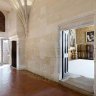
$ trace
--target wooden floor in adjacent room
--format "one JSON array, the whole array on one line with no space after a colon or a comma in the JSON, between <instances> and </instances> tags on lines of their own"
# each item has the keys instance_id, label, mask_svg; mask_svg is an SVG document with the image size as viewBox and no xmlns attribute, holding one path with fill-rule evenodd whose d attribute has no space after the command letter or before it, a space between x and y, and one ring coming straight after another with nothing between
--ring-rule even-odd
<instances>
[{"instance_id":1,"label":"wooden floor in adjacent room","mask_svg":"<svg viewBox=\"0 0 96 96\"><path fill-rule=\"evenodd\" d=\"M31 74L30 72L26 71L17 71L13 68L12 68L9 66L3 66L5 67L0 67L0 96L85 96L81 94L71 90L65 87L65 88L46 80L40 79L40 78L36 76Z\"/></svg>"}]
</instances>

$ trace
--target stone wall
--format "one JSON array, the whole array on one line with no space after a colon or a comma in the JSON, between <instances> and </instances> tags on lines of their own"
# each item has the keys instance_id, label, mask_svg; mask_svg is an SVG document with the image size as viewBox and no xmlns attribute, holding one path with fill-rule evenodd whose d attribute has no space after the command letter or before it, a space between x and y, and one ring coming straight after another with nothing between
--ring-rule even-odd
<instances>
[{"instance_id":1,"label":"stone wall","mask_svg":"<svg viewBox=\"0 0 96 96\"><path fill-rule=\"evenodd\" d=\"M7 15L8 15L6 20L7 22L7 28L8 26L7 30L8 34L9 37L17 35L17 15L15 10L11 10Z\"/></svg>"},{"instance_id":2,"label":"stone wall","mask_svg":"<svg viewBox=\"0 0 96 96\"><path fill-rule=\"evenodd\" d=\"M30 15L29 26L29 33L27 38L26 39L25 55L26 59L27 69L32 72L40 75L50 79L53 80L58 81L59 79L59 67L58 50L59 34L58 29L58 25L61 24L67 20L68 20L77 16L81 15L86 14L95 10L96 10L96 0L68 0L70 1L64 0L35 0L35 1L32 7Z\"/></svg>"}]
</instances>

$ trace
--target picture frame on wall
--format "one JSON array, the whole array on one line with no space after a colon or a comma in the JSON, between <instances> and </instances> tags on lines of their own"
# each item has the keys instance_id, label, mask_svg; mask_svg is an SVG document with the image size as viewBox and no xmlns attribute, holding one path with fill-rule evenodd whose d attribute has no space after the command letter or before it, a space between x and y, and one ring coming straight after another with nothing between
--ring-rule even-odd
<instances>
[{"instance_id":1,"label":"picture frame on wall","mask_svg":"<svg viewBox=\"0 0 96 96\"><path fill-rule=\"evenodd\" d=\"M94 42L94 31L89 31L91 32L86 32L86 42L89 43Z\"/></svg>"}]
</instances>

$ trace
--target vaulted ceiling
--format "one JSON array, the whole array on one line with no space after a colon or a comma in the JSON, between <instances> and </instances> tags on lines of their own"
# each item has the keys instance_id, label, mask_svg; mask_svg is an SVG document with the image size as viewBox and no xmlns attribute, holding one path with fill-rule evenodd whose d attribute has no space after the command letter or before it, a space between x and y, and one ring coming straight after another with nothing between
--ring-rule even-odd
<instances>
[{"instance_id":1,"label":"vaulted ceiling","mask_svg":"<svg viewBox=\"0 0 96 96\"><path fill-rule=\"evenodd\" d=\"M7 12L11 12L12 10L13 9L17 11L17 14L22 24L25 31L25 37L27 33L27 32L29 17L30 9L29 11L30 7L28 7L32 5L34 0L0 0L0 11L6 13Z\"/></svg>"},{"instance_id":2,"label":"vaulted ceiling","mask_svg":"<svg viewBox=\"0 0 96 96\"><path fill-rule=\"evenodd\" d=\"M0 10L9 11L12 9L12 6L11 6L9 1L7 0L0 0Z\"/></svg>"},{"instance_id":3,"label":"vaulted ceiling","mask_svg":"<svg viewBox=\"0 0 96 96\"><path fill-rule=\"evenodd\" d=\"M32 4L34 0L0 0L0 10L9 11L11 11L14 5L15 4L19 5L18 4L18 2L21 1L21 4L24 5L24 1L27 1L27 5L30 5L28 6L32 5ZM12 5L13 3L13 6Z\"/></svg>"}]
</instances>

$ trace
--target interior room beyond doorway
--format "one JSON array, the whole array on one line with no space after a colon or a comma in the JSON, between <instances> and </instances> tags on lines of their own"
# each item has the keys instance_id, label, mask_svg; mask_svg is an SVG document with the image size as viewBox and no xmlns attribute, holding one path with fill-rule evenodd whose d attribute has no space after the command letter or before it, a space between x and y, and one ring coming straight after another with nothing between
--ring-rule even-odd
<instances>
[{"instance_id":1,"label":"interior room beyond doorway","mask_svg":"<svg viewBox=\"0 0 96 96\"><path fill-rule=\"evenodd\" d=\"M89 26L81 28L75 29L71 29L69 32L69 43L68 54L69 66L68 70L69 68L69 73L70 73L82 76L89 78L94 78L94 26L92 25L90 26Z\"/></svg>"}]
</instances>

